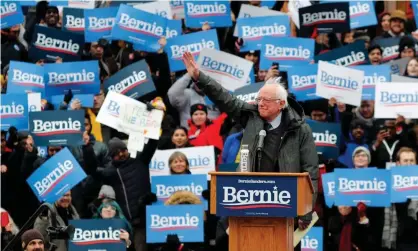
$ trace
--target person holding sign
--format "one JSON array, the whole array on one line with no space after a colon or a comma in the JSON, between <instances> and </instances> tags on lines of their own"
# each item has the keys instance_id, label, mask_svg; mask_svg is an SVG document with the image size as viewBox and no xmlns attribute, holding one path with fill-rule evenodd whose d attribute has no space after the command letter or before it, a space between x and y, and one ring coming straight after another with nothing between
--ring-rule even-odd
<instances>
[{"instance_id":1,"label":"person holding sign","mask_svg":"<svg viewBox=\"0 0 418 251\"><path fill-rule=\"evenodd\" d=\"M189 167L189 163L187 158L186 155L181 152L174 152L169 158L168 162L169 164L170 170L170 174L174 175L183 174L191 174Z\"/></svg>"},{"instance_id":2,"label":"person holding sign","mask_svg":"<svg viewBox=\"0 0 418 251\"><path fill-rule=\"evenodd\" d=\"M291 172L295 173L304 172L309 172L315 191L312 204L315 205L318 175L318 158L312 132L309 126L305 122L303 109L292 99L287 97L288 95L283 86L275 82L277 79L273 78L268 80L258 93L256 104L249 104L233 96L218 83L200 71L198 66L190 52L183 53L183 61L189 74L196 85L219 107L221 111L226 112L231 118L240 118L245 128L242 141L242 145L247 145L250 151L248 165L252 171L267 172ZM313 217L310 212L306 217L302 217L299 221L299 227L304 230ZM261 160L257 166L257 159L255 153L258 147ZM264 141L264 148L262 142L257 143L262 136L257 136L263 133L266 135Z\"/></svg>"}]
</instances>

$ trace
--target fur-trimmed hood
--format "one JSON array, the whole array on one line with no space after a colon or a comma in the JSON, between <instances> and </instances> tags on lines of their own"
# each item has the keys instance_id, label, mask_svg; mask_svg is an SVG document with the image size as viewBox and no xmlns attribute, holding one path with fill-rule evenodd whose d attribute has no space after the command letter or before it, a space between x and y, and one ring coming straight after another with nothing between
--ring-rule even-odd
<instances>
[{"instance_id":1,"label":"fur-trimmed hood","mask_svg":"<svg viewBox=\"0 0 418 251\"><path fill-rule=\"evenodd\" d=\"M191 204L202 204L201 200L194 194L192 192L188 191L178 191L174 193L170 196L170 197L165 203L165 205L172 205Z\"/></svg>"}]
</instances>

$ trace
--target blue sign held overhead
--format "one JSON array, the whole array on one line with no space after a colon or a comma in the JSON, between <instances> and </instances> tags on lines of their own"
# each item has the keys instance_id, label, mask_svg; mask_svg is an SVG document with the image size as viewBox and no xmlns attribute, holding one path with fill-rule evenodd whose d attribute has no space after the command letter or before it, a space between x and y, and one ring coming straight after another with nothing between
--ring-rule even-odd
<instances>
[{"instance_id":1,"label":"blue sign held overhead","mask_svg":"<svg viewBox=\"0 0 418 251\"><path fill-rule=\"evenodd\" d=\"M278 62L280 65L280 71L286 71L290 68L295 66L306 65L310 63L313 60L314 54L315 41L313 39L301 38L280 38L264 37L261 42L262 44L261 52L260 69L264 70L268 70L272 65L272 63Z\"/></svg>"},{"instance_id":2,"label":"blue sign held overhead","mask_svg":"<svg viewBox=\"0 0 418 251\"><path fill-rule=\"evenodd\" d=\"M325 199L325 202L328 208L332 208L333 204L334 206L335 194L335 185L336 185L334 173L326 173L321 175L323 191Z\"/></svg>"},{"instance_id":3,"label":"blue sign held overhead","mask_svg":"<svg viewBox=\"0 0 418 251\"><path fill-rule=\"evenodd\" d=\"M28 98L27 94L1 94L0 118L1 122L1 130L8 130L8 128L12 126L16 127L19 131L28 130Z\"/></svg>"},{"instance_id":4,"label":"blue sign held overhead","mask_svg":"<svg viewBox=\"0 0 418 251\"><path fill-rule=\"evenodd\" d=\"M78 145L82 144L82 136L85 130L84 123L84 117L85 111L83 110L67 111L53 111L31 112L29 114L29 122L30 134L33 138L35 143L39 146L60 145Z\"/></svg>"},{"instance_id":5,"label":"blue sign held overhead","mask_svg":"<svg viewBox=\"0 0 418 251\"><path fill-rule=\"evenodd\" d=\"M301 251L323 251L324 242L323 239L323 228L321 227L312 227L308 232L301 240Z\"/></svg>"},{"instance_id":6,"label":"blue sign held overhead","mask_svg":"<svg viewBox=\"0 0 418 251\"><path fill-rule=\"evenodd\" d=\"M185 23L187 27L192 28L201 28L203 24L207 23L211 28L224 27L231 27L232 25L231 13L230 2L228 1L184 1Z\"/></svg>"},{"instance_id":7,"label":"blue sign held overhead","mask_svg":"<svg viewBox=\"0 0 418 251\"><path fill-rule=\"evenodd\" d=\"M260 50L261 46L262 46L261 41L263 37L287 37L291 35L290 28L290 18L286 15L281 15L279 16L275 16L243 18L239 18L237 21L238 37L242 38L244 42L243 46L241 46L240 51Z\"/></svg>"},{"instance_id":8,"label":"blue sign held overhead","mask_svg":"<svg viewBox=\"0 0 418 251\"><path fill-rule=\"evenodd\" d=\"M171 72L181 71L185 69L185 66L182 60L183 53L187 51L193 54L196 60L200 54L200 51L204 48L214 49L219 50L219 45L218 38L216 30L211 29L213 30L197 32L185 35L178 36L167 40L167 43L164 49L168 56L169 63Z\"/></svg>"},{"instance_id":9,"label":"blue sign held overhead","mask_svg":"<svg viewBox=\"0 0 418 251\"><path fill-rule=\"evenodd\" d=\"M17 1L6 1L4 0L0 2L0 21L1 19L0 29L3 29L11 27L18 24L22 24L24 21L24 17L22 11L21 4Z\"/></svg>"},{"instance_id":10,"label":"blue sign held overhead","mask_svg":"<svg viewBox=\"0 0 418 251\"><path fill-rule=\"evenodd\" d=\"M418 165L412 166L398 166L391 168L392 181L391 186L391 203L397 203L406 202L407 199L418 199Z\"/></svg>"},{"instance_id":11,"label":"blue sign held overhead","mask_svg":"<svg viewBox=\"0 0 418 251\"><path fill-rule=\"evenodd\" d=\"M84 34L85 26L84 11L83 9L73 8L64 7L63 10L63 21L62 30L65 31L74 32L82 34Z\"/></svg>"},{"instance_id":12,"label":"blue sign held overhead","mask_svg":"<svg viewBox=\"0 0 418 251\"><path fill-rule=\"evenodd\" d=\"M364 65L360 66L356 66L352 68L364 71L364 78L362 96L362 100L374 100L375 98L375 87L376 83L381 82L391 82L391 70L390 65Z\"/></svg>"},{"instance_id":13,"label":"blue sign held overhead","mask_svg":"<svg viewBox=\"0 0 418 251\"><path fill-rule=\"evenodd\" d=\"M54 203L67 192L69 191L87 176L77 161L68 149L64 148L46 161L41 167L34 171L32 175L27 180L27 182L40 202Z\"/></svg>"},{"instance_id":14,"label":"blue sign held overhead","mask_svg":"<svg viewBox=\"0 0 418 251\"><path fill-rule=\"evenodd\" d=\"M146 211L146 239L147 243L165 243L168 234L177 234L181 242L204 242L203 233L204 217L203 219L204 211L203 205L174 205L172 206L147 206Z\"/></svg>"},{"instance_id":15,"label":"blue sign held overhead","mask_svg":"<svg viewBox=\"0 0 418 251\"><path fill-rule=\"evenodd\" d=\"M126 251L126 243L122 240L120 238L121 229L128 231L126 223L120 219L98 219L86 220L70 220L69 222L75 229L74 233L68 243L69 247L69 251L79 251L102 250L122 251ZM99 234L93 234L95 233L101 233Z\"/></svg>"},{"instance_id":16,"label":"blue sign held overhead","mask_svg":"<svg viewBox=\"0 0 418 251\"><path fill-rule=\"evenodd\" d=\"M335 204L337 206L341 205L348 206L356 206L358 202L362 202L371 207L388 207L391 203L391 198L390 194L391 190L390 186L391 182L390 170L374 169L363 168L361 169L335 169L335 179L336 183Z\"/></svg>"},{"instance_id":17,"label":"blue sign held overhead","mask_svg":"<svg viewBox=\"0 0 418 251\"><path fill-rule=\"evenodd\" d=\"M295 95L297 101L303 101L319 99L320 97L316 96L316 88L317 78L318 64L311 64L304 66L299 66L294 68L290 68L288 71L289 91Z\"/></svg>"},{"instance_id":18,"label":"blue sign held overhead","mask_svg":"<svg viewBox=\"0 0 418 251\"><path fill-rule=\"evenodd\" d=\"M34 64L15 61L10 61L8 75L8 81L7 92L8 94L15 93L17 94L33 92L37 92L44 96L45 87L44 78L44 67Z\"/></svg>"},{"instance_id":19,"label":"blue sign held overhead","mask_svg":"<svg viewBox=\"0 0 418 251\"><path fill-rule=\"evenodd\" d=\"M255 83L250 85L249 85L236 89L233 93L237 98L246 102L255 104L256 101L255 100L257 97L259 91L264 84L265 83Z\"/></svg>"},{"instance_id":20,"label":"blue sign held overhead","mask_svg":"<svg viewBox=\"0 0 418 251\"><path fill-rule=\"evenodd\" d=\"M84 34L85 42L95 42L102 38L107 39L111 39L111 32L112 28L115 24L116 14L117 16L118 8L116 7L110 7L108 8L101 8L84 10L85 26Z\"/></svg>"},{"instance_id":21,"label":"blue sign held overhead","mask_svg":"<svg viewBox=\"0 0 418 251\"><path fill-rule=\"evenodd\" d=\"M140 61L125 67L119 71L104 82L105 92L112 91L123 94L127 96L135 99L143 96L156 90L147 64L144 59Z\"/></svg>"},{"instance_id":22,"label":"blue sign held overhead","mask_svg":"<svg viewBox=\"0 0 418 251\"><path fill-rule=\"evenodd\" d=\"M80 59L84 44L84 39L83 35L71 32L67 32L52 28L45 27L37 25L35 28L34 34L32 38L31 46L29 50L29 57L36 61L42 59L46 59L50 61L55 61L58 57L62 58L64 62L69 61L76 61Z\"/></svg>"},{"instance_id":23,"label":"blue sign held overhead","mask_svg":"<svg viewBox=\"0 0 418 251\"><path fill-rule=\"evenodd\" d=\"M111 32L112 39L119 39L134 43L139 45L146 49L148 48L150 52L154 52L161 47L158 42L165 34L166 28L166 18L137 9L123 4L119 8L114 25Z\"/></svg>"},{"instance_id":24,"label":"blue sign held overhead","mask_svg":"<svg viewBox=\"0 0 418 251\"><path fill-rule=\"evenodd\" d=\"M395 59L398 58L399 54L399 45L400 39L399 37L396 37L392 38L387 38L375 39L372 44L378 44L383 50L382 58L382 62L387 62Z\"/></svg>"},{"instance_id":25,"label":"blue sign held overhead","mask_svg":"<svg viewBox=\"0 0 418 251\"><path fill-rule=\"evenodd\" d=\"M349 7L350 11L350 28L353 29L357 29L362 27L373 26L377 24L377 19L375 11L374 2L375 1L349 1L350 5Z\"/></svg>"},{"instance_id":26,"label":"blue sign held overhead","mask_svg":"<svg viewBox=\"0 0 418 251\"><path fill-rule=\"evenodd\" d=\"M207 189L207 175L171 175L167 176L151 176L151 191L157 195L158 200L154 205L163 205L169 199L171 195L177 191L189 191L199 197L204 205L204 209L207 210L208 208L208 204L206 200L202 196L202 192Z\"/></svg>"},{"instance_id":27,"label":"blue sign held overhead","mask_svg":"<svg viewBox=\"0 0 418 251\"><path fill-rule=\"evenodd\" d=\"M176 37L182 35L182 21L180 20L167 20L166 32L165 35L166 39L168 39Z\"/></svg>"},{"instance_id":28,"label":"blue sign held overhead","mask_svg":"<svg viewBox=\"0 0 418 251\"><path fill-rule=\"evenodd\" d=\"M217 176L217 189L216 206L217 216L246 216L269 217L294 217L298 214L296 208L297 202L297 182L296 177L274 177L228 176Z\"/></svg>"},{"instance_id":29,"label":"blue sign held overhead","mask_svg":"<svg viewBox=\"0 0 418 251\"><path fill-rule=\"evenodd\" d=\"M100 86L99 65L97 60L92 61L74 62L55 64L46 64L44 67L45 72L46 94L48 96L66 94L70 89L75 94L98 94L100 91Z\"/></svg>"},{"instance_id":30,"label":"blue sign held overhead","mask_svg":"<svg viewBox=\"0 0 418 251\"><path fill-rule=\"evenodd\" d=\"M368 55L367 50L365 46L365 42L362 40L360 40L350 44L333 50L319 55L315 56L315 62L322 61L327 61L334 64L341 66L351 66L360 65L368 63Z\"/></svg>"},{"instance_id":31,"label":"blue sign held overhead","mask_svg":"<svg viewBox=\"0 0 418 251\"><path fill-rule=\"evenodd\" d=\"M339 155L339 149L341 138L341 125L338 123L308 122L309 126L311 127L316 147L318 153L323 155L327 159L331 158L336 160Z\"/></svg>"}]
</instances>

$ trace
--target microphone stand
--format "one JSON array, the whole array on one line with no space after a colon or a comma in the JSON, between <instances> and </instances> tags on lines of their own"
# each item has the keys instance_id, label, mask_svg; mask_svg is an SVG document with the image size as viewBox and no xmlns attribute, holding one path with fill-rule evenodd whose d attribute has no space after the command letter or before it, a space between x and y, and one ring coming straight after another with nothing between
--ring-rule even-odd
<instances>
[{"instance_id":1,"label":"microphone stand","mask_svg":"<svg viewBox=\"0 0 418 251\"><path fill-rule=\"evenodd\" d=\"M45 210L49 210L51 214L51 227L55 229L57 227L57 223L56 214L53 209L52 205L48 203L45 203L41 205L29 219L22 227L20 230L4 248L3 251L12 251L17 242L20 242L21 237L26 230L30 229L30 228L33 224L38 216L42 214Z\"/></svg>"},{"instance_id":2,"label":"microphone stand","mask_svg":"<svg viewBox=\"0 0 418 251\"><path fill-rule=\"evenodd\" d=\"M262 148L257 148L256 153L257 157L256 172L260 172L259 171L261 167L262 153Z\"/></svg>"}]
</instances>

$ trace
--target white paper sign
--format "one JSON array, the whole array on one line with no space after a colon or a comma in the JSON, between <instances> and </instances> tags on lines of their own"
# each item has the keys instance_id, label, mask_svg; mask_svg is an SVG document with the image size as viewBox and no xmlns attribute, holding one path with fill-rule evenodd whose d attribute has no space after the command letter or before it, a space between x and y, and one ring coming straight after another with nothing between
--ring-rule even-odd
<instances>
[{"instance_id":1,"label":"white paper sign","mask_svg":"<svg viewBox=\"0 0 418 251\"><path fill-rule=\"evenodd\" d=\"M262 8L250 5L244 4L242 4L240 10L239 14L237 18L241 18L256 17L271 16L286 15L288 14L282 12L271 10L267 8ZM236 38L238 35L238 30L236 26L233 34Z\"/></svg>"},{"instance_id":2,"label":"white paper sign","mask_svg":"<svg viewBox=\"0 0 418 251\"><path fill-rule=\"evenodd\" d=\"M377 83L375 91L375 108L374 117L377 118L396 119L400 114L406 118L414 119L418 118L418 82L414 83L398 83L392 82L386 83Z\"/></svg>"},{"instance_id":3,"label":"white paper sign","mask_svg":"<svg viewBox=\"0 0 418 251\"><path fill-rule=\"evenodd\" d=\"M311 4L309 0L292 0L287 3L289 3L288 6L289 13L288 14L297 27L300 28L299 19L299 8L308 7L306 6L311 6Z\"/></svg>"},{"instance_id":4,"label":"white paper sign","mask_svg":"<svg viewBox=\"0 0 418 251\"><path fill-rule=\"evenodd\" d=\"M107 95L105 100L100 110L96 119L99 123L103 124L129 135L133 131L143 131L145 138L159 139L161 123L163 116L163 111L153 109L151 112L146 110L146 105L138 101L121 94L111 91Z\"/></svg>"},{"instance_id":5,"label":"white paper sign","mask_svg":"<svg viewBox=\"0 0 418 251\"><path fill-rule=\"evenodd\" d=\"M144 139L145 138L143 133L141 132L131 132L129 136L128 141L127 148L131 155L131 158L136 158L137 152L142 152L145 144Z\"/></svg>"},{"instance_id":6,"label":"white paper sign","mask_svg":"<svg viewBox=\"0 0 418 251\"><path fill-rule=\"evenodd\" d=\"M40 93L28 93L28 110L29 112L36 111L40 111L42 110L41 95Z\"/></svg>"},{"instance_id":7,"label":"white paper sign","mask_svg":"<svg viewBox=\"0 0 418 251\"><path fill-rule=\"evenodd\" d=\"M249 61L231 54L216 50L204 48L201 52L197 62L203 72L213 78L217 81L225 88L231 91L233 91L238 88L248 85L247 81L250 73L253 66L253 63Z\"/></svg>"},{"instance_id":8,"label":"white paper sign","mask_svg":"<svg viewBox=\"0 0 418 251\"><path fill-rule=\"evenodd\" d=\"M182 0L171 0L176 4L170 5L173 16L173 18L178 20L183 19L185 18L184 5L184 1ZM167 2L169 2L168 0Z\"/></svg>"},{"instance_id":9,"label":"white paper sign","mask_svg":"<svg viewBox=\"0 0 418 251\"><path fill-rule=\"evenodd\" d=\"M149 165L150 171L150 176L154 176L169 175L170 171L168 161L171 155L175 152L182 152L187 156L190 167L191 174L206 174L209 181L210 179L210 175L207 176L208 172L215 171L215 166L216 166L213 146L204 146L202 147L196 147L184 148L168 150L157 150L154 155Z\"/></svg>"},{"instance_id":10,"label":"white paper sign","mask_svg":"<svg viewBox=\"0 0 418 251\"><path fill-rule=\"evenodd\" d=\"M158 2L154 2L139 4L137 4L133 6L134 8L148 12L152 14L155 14L171 20L173 16L172 13L170 3L169 1L156 1Z\"/></svg>"},{"instance_id":11,"label":"white paper sign","mask_svg":"<svg viewBox=\"0 0 418 251\"><path fill-rule=\"evenodd\" d=\"M363 71L341 66L339 66L323 61L319 61L318 65L318 69L316 91L316 95L327 99L336 98L340 102L356 106L360 106L362 94L362 87L364 79L364 73Z\"/></svg>"},{"instance_id":12,"label":"white paper sign","mask_svg":"<svg viewBox=\"0 0 418 251\"><path fill-rule=\"evenodd\" d=\"M68 0L68 7L76 8L87 9L94 9L95 7L95 0Z\"/></svg>"},{"instance_id":13,"label":"white paper sign","mask_svg":"<svg viewBox=\"0 0 418 251\"><path fill-rule=\"evenodd\" d=\"M391 75L391 81L394 82L402 82L417 83L418 81L418 79L417 78L413 78L407 77L396 75Z\"/></svg>"}]
</instances>

